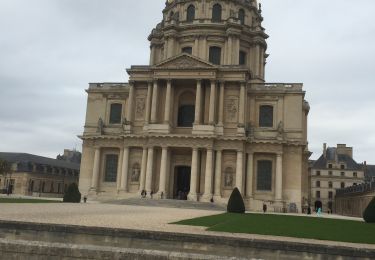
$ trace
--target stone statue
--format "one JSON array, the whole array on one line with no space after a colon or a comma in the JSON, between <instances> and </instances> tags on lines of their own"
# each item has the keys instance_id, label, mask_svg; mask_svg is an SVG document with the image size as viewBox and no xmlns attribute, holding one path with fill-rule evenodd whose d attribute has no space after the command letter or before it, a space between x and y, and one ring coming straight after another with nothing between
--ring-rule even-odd
<instances>
[{"instance_id":1,"label":"stone statue","mask_svg":"<svg viewBox=\"0 0 375 260\"><path fill-rule=\"evenodd\" d=\"M104 123L102 118L100 117L98 121L97 132L101 135L105 134L104 133Z\"/></svg>"},{"instance_id":2,"label":"stone statue","mask_svg":"<svg viewBox=\"0 0 375 260\"><path fill-rule=\"evenodd\" d=\"M225 186L228 187L232 187L233 185L233 177L231 173L227 173L225 176Z\"/></svg>"},{"instance_id":3,"label":"stone statue","mask_svg":"<svg viewBox=\"0 0 375 260\"><path fill-rule=\"evenodd\" d=\"M278 126L277 130L278 134L277 132L277 137L280 141L281 140L284 138L284 125L282 121L281 120Z\"/></svg>"},{"instance_id":4,"label":"stone statue","mask_svg":"<svg viewBox=\"0 0 375 260\"><path fill-rule=\"evenodd\" d=\"M133 168L131 179L132 182L139 182L140 172L140 171L138 167L134 167L136 168Z\"/></svg>"}]
</instances>

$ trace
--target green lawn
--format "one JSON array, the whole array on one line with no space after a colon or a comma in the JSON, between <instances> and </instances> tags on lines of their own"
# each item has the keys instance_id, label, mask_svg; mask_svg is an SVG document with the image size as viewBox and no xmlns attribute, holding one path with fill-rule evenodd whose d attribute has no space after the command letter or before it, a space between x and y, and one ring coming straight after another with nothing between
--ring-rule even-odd
<instances>
[{"instance_id":1,"label":"green lawn","mask_svg":"<svg viewBox=\"0 0 375 260\"><path fill-rule=\"evenodd\" d=\"M0 198L0 203L61 203L62 201L49 200L37 199L28 199L10 198Z\"/></svg>"},{"instance_id":2,"label":"green lawn","mask_svg":"<svg viewBox=\"0 0 375 260\"><path fill-rule=\"evenodd\" d=\"M242 233L291 237L345 242L360 243L375 244L375 224L368 224L358 221L332 219L294 216L259 214L236 214L227 213L223 214L181 221L172 224L199 226L204 226L210 231L217 231L235 233Z\"/></svg>"}]
</instances>

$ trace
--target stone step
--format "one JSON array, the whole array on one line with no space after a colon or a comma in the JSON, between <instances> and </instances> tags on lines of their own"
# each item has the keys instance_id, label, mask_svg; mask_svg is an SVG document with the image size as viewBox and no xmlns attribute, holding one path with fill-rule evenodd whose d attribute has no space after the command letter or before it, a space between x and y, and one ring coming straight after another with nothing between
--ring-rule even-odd
<instances>
[{"instance_id":1,"label":"stone step","mask_svg":"<svg viewBox=\"0 0 375 260\"><path fill-rule=\"evenodd\" d=\"M200 209L204 210L208 210L225 211L226 209L226 205L216 204L204 202L189 201L181 200L160 199L140 198L128 198L130 199L125 199L113 201L106 201L105 203L111 204L124 205L148 206L158 207L179 208Z\"/></svg>"}]
</instances>

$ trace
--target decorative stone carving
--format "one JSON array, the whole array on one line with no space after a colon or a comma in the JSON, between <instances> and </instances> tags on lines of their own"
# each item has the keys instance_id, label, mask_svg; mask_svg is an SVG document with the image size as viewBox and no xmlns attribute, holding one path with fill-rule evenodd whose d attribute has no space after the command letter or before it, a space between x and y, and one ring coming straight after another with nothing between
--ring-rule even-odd
<instances>
[{"instance_id":1,"label":"decorative stone carving","mask_svg":"<svg viewBox=\"0 0 375 260\"><path fill-rule=\"evenodd\" d=\"M233 168L229 167L227 169L226 167L224 178L224 187L227 188L233 188L234 175L234 171Z\"/></svg>"},{"instance_id":2,"label":"decorative stone carving","mask_svg":"<svg viewBox=\"0 0 375 260\"><path fill-rule=\"evenodd\" d=\"M131 178L131 182L134 183L139 183L140 173L140 167L138 163L135 163L132 168Z\"/></svg>"},{"instance_id":3,"label":"decorative stone carving","mask_svg":"<svg viewBox=\"0 0 375 260\"><path fill-rule=\"evenodd\" d=\"M136 100L136 112L135 110L136 116L136 120L143 120L144 118L145 106L145 102L146 102L144 97L137 97Z\"/></svg>"},{"instance_id":4,"label":"decorative stone carving","mask_svg":"<svg viewBox=\"0 0 375 260\"><path fill-rule=\"evenodd\" d=\"M233 96L226 99L225 104L226 117L225 118L226 122L232 123L236 123L238 120L238 98Z\"/></svg>"},{"instance_id":5,"label":"decorative stone carving","mask_svg":"<svg viewBox=\"0 0 375 260\"><path fill-rule=\"evenodd\" d=\"M284 125L282 121L280 121L277 129L277 139L279 140L283 140L284 138Z\"/></svg>"},{"instance_id":6,"label":"decorative stone carving","mask_svg":"<svg viewBox=\"0 0 375 260\"><path fill-rule=\"evenodd\" d=\"M104 133L104 122L102 118L100 117L98 121L97 132L98 133L101 135L105 134Z\"/></svg>"},{"instance_id":7,"label":"decorative stone carving","mask_svg":"<svg viewBox=\"0 0 375 260\"><path fill-rule=\"evenodd\" d=\"M208 63L206 63L196 59L190 57L185 54L184 54L181 56L166 62L159 65L159 67L166 68L180 69L195 68L212 68L213 66Z\"/></svg>"}]
</instances>

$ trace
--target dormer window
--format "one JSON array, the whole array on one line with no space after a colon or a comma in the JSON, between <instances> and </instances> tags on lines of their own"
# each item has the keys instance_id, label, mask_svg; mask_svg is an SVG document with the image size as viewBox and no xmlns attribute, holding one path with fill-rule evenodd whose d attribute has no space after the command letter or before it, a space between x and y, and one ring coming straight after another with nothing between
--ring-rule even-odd
<instances>
[{"instance_id":1,"label":"dormer window","mask_svg":"<svg viewBox=\"0 0 375 260\"><path fill-rule=\"evenodd\" d=\"M345 165L340 165L340 169L345 169Z\"/></svg>"}]
</instances>

